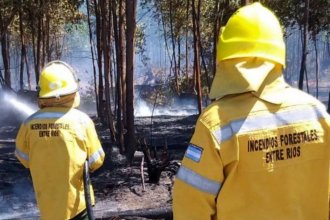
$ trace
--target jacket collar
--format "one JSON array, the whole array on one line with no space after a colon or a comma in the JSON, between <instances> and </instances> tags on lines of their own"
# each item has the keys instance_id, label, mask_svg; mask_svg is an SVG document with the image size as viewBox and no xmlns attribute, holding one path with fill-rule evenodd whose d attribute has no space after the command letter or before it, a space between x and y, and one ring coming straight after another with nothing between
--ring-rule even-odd
<instances>
[{"instance_id":1,"label":"jacket collar","mask_svg":"<svg viewBox=\"0 0 330 220\"><path fill-rule=\"evenodd\" d=\"M285 82L282 73L282 65L260 58L239 58L237 59L230 59L219 63L217 67L217 72L213 81L209 97L212 99L220 99L228 95L232 95L250 92L255 96L261 99L274 104L281 104L283 100L283 95L279 95L279 90L289 87Z\"/></svg>"},{"instance_id":2,"label":"jacket collar","mask_svg":"<svg viewBox=\"0 0 330 220\"><path fill-rule=\"evenodd\" d=\"M290 87L289 86L285 81L283 76L281 72L276 72L272 71L268 76L260 87L258 91L254 92L251 93L258 98L273 104L275 104L279 105L283 103L285 96L285 89Z\"/></svg>"}]
</instances>

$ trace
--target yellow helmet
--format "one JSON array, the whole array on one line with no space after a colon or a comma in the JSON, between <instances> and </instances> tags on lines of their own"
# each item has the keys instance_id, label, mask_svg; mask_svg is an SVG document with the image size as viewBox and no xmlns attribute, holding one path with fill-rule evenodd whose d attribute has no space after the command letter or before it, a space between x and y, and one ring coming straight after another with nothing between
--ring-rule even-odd
<instances>
[{"instance_id":1,"label":"yellow helmet","mask_svg":"<svg viewBox=\"0 0 330 220\"><path fill-rule=\"evenodd\" d=\"M39 87L40 89L39 94L39 98L47 98L58 97L68 95L74 93L78 91L78 80L76 76L75 72L71 66L64 62L57 60L47 63L41 73L39 81Z\"/></svg>"},{"instance_id":2,"label":"yellow helmet","mask_svg":"<svg viewBox=\"0 0 330 220\"><path fill-rule=\"evenodd\" d=\"M275 62L285 66L285 46L282 29L276 16L267 8L257 2L243 7L239 9L231 16L226 25L222 30L218 40L217 51L217 61L219 62L227 59L249 57L261 57Z\"/></svg>"}]
</instances>

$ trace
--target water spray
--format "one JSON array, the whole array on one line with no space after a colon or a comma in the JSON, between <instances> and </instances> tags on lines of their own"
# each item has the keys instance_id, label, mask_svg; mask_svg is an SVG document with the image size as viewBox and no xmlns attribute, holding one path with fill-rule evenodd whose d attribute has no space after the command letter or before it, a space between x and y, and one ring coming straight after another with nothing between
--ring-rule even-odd
<instances>
[{"instance_id":1,"label":"water spray","mask_svg":"<svg viewBox=\"0 0 330 220\"><path fill-rule=\"evenodd\" d=\"M36 106L32 106L19 100L16 95L7 93L5 93L3 97L3 100L9 104L21 113L24 118L25 118L31 115L38 110Z\"/></svg>"}]
</instances>

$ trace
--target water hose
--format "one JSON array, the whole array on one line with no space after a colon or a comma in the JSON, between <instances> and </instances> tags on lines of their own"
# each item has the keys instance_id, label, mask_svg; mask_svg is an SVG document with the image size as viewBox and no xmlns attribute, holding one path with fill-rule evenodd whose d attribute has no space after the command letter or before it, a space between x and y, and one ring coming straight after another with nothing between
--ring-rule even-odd
<instances>
[{"instance_id":1,"label":"water hose","mask_svg":"<svg viewBox=\"0 0 330 220\"><path fill-rule=\"evenodd\" d=\"M90 183L89 168L88 161L85 161L84 166L83 173L84 191L86 206L87 213L88 217L89 220L95 220L94 214L92 206L91 196L90 191Z\"/></svg>"}]
</instances>

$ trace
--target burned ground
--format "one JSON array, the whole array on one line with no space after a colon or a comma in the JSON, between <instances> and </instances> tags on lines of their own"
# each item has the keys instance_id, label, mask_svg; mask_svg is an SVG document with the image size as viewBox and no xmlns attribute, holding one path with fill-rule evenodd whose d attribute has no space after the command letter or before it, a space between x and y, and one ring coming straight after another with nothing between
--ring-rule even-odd
<instances>
[{"instance_id":1,"label":"burned ground","mask_svg":"<svg viewBox=\"0 0 330 220\"><path fill-rule=\"evenodd\" d=\"M156 117L142 117L136 119L137 139L146 141L144 142L153 147L158 153L162 152L164 145L168 146L169 158L169 162L162 173L158 184L148 182L148 176L146 163L143 164L144 177L145 181L144 188L142 184L141 163L144 154L140 151L137 151L131 166L128 166L125 157L119 154L118 149L108 141L108 132L96 119L96 126L100 137L104 144L103 146L107 156L104 165L97 171L90 176L93 184L97 203L94 208L95 216L99 219L171 219L171 206L172 200L171 195L174 176L179 165L187 144L192 134L194 126L196 120L196 116L158 116ZM35 203L31 179L28 170L23 168L14 156L14 144L9 142L15 138L19 124L14 120L10 120L11 116L6 119L1 121L0 132L0 164L0 219L38 219L38 212Z\"/></svg>"}]
</instances>

